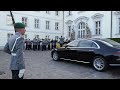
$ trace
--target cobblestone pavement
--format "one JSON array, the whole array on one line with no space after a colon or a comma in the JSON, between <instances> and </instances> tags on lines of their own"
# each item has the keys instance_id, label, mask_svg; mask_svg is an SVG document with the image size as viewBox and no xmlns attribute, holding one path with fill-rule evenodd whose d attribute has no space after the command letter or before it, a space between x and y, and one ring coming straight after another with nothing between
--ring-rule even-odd
<instances>
[{"instance_id":1,"label":"cobblestone pavement","mask_svg":"<svg viewBox=\"0 0 120 90\"><path fill-rule=\"evenodd\" d=\"M114 67L110 67L110 69L108 71L104 72L98 72L93 69L89 64L78 63L69 61L53 61L50 55L50 51L25 51L26 68L25 77L23 78L28 79L120 79L120 66ZM0 51L0 79L11 79L11 71L9 69L10 59L10 55L7 54L2 51Z\"/></svg>"}]
</instances>

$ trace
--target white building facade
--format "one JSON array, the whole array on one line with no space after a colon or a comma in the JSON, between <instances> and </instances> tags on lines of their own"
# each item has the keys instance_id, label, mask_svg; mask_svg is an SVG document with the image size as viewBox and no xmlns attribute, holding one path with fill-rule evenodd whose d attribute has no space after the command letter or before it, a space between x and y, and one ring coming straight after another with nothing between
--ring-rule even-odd
<instances>
[{"instance_id":1,"label":"white building facade","mask_svg":"<svg viewBox=\"0 0 120 90\"><path fill-rule=\"evenodd\" d=\"M26 31L25 38L29 38L29 39L33 40L34 37L39 37L40 39L44 39L46 36L50 38L51 39L56 39L54 38L58 39L58 37L60 37L63 33L62 34L63 30L63 11L12 11L15 21L16 22L24 22L22 23L26 24ZM0 11L0 49L3 49L4 46L7 41L7 40L11 35L15 34L13 25L11 25L12 21L10 20L12 20L10 14L10 12L8 11Z\"/></svg>"},{"instance_id":2,"label":"white building facade","mask_svg":"<svg viewBox=\"0 0 120 90\"><path fill-rule=\"evenodd\" d=\"M75 31L75 39L82 38L88 38L86 37L88 33L87 30L88 29L90 30L91 38L120 38L120 11L67 11L65 12L64 13L64 36L69 39L71 36L71 32Z\"/></svg>"},{"instance_id":3,"label":"white building facade","mask_svg":"<svg viewBox=\"0 0 120 90\"><path fill-rule=\"evenodd\" d=\"M57 39L61 36L65 37L66 39L70 39L71 37L71 33L75 32L74 33L75 37L74 37L75 39L82 38L89 38L89 36L92 38L120 38L120 11L63 11L65 12L61 11L12 11L12 12L14 16L15 22L22 22L26 24L26 31L25 38L28 38L32 40L35 37L39 37L40 39L44 39L46 36L50 38L51 39ZM12 21L11 20L10 12L8 11L0 11L0 49L3 49L4 46L7 41L8 38L15 33L13 25L11 25Z\"/></svg>"}]
</instances>

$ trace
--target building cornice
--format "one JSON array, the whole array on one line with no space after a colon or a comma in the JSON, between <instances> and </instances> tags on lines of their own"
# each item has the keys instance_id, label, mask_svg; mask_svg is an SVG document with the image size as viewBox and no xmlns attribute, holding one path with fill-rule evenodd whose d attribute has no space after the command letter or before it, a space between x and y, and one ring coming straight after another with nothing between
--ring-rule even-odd
<instances>
[{"instance_id":1,"label":"building cornice","mask_svg":"<svg viewBox=\"0 0 120 90\"><path fill-rule=\"evenodd\" d=\"M67 24L72 24L74 22L71 20L66 21L68 22L64 22Z\"/></svg>"},{"instance_id":2,"label":"building cornice","mask_svg":"<svg viewBox=\"0 0 120 90\"><path fill-rule=\"evenodd\" d=\"M94 14L91 18L94 19L102 18L104 15L99 13Z\"/></svg>"},{"instance_id":3,"label":"building cornice","mask_svg":"<svg viewBox=\"0 0 120 90\"><path fill-rule=\"evenodd\" d=\"M120 11L117 11L113 13L116 15L120 15Z\"/></svg>"}]
</instances>

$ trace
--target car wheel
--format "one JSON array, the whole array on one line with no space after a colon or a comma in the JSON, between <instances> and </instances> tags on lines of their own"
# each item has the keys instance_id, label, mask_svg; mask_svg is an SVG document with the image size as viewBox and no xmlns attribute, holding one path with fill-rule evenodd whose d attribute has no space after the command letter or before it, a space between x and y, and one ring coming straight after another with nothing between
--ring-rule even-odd
<instances>
[{"instance_id":1,"label":"car wheel","mask_svg":"<svg viewBox=\"0 0 120 90\"><path fill-rule=\"evenodd\" d=\"M99 56L98 56L93 59L93 63L92 63L95 70L100 71L104 71L108 68L108 64L103 57Z\"/></svg>"},{"instance_id":2,"label":"car wheel","mask_svg":"<svg viewBox=\"0 0 120 90\"><path fill-rule=\"evenodd\" d=\"M53 59L54 61L58 61L59 59L58 53L57 52L53 52Z\"/></svg>"}]
</instances>

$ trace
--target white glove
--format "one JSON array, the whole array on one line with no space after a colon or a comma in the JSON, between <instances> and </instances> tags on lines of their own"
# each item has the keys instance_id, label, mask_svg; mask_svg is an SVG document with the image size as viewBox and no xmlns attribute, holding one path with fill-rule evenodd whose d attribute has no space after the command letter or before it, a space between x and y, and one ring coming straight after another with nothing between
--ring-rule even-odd
<instances>
[{"instance_id":1,"label":"white glove","mask_svg":"<svg viewBox=\"0 0 120 90\"><path fill-rule=\"evenodd\" d=\"M18 77L19 75L19 78L23 77L25 70L26 69L21 69L19 72Z\"/></svg>"}]
</instances>

